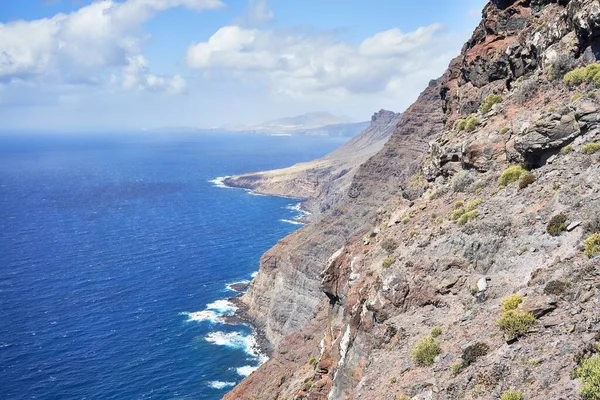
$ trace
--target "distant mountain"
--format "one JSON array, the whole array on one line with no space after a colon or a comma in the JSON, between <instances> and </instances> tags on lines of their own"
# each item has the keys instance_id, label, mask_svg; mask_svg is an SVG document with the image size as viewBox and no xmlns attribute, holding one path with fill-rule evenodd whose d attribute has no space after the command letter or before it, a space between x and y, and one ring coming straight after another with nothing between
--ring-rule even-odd
<instances>
[{"instance_id":1,"label":"distant mountain","mask_svg":"<svg viewBox=\"0 0 600 400\"><path fill-rule=\"evenodd\" d=\"M270 120L260 124L251 126L239 126L225 128L229 131L270 134L283 134L296 135L319 136L353 137L369 126L369 122L355 122L346 117L340 117L327 112L316 112L296 116Z\"/></svg>"}]
</instances>

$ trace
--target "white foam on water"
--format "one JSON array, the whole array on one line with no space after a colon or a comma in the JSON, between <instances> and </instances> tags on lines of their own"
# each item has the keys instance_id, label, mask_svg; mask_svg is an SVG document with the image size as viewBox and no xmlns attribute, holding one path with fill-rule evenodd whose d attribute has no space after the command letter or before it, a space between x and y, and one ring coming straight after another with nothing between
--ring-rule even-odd
<instances>
[{"instance_id":1,"label":"white foam on water","mask_svg":"<svg viewBox=\"0 0 600 400\"><path fill-rule=\"evenodd\" d=\"M227 387L231 387L235 386L235 382L212 381L210 381L206 384L210 387L214 389L223 389Z\"/></svg>"},{"instance_id":2,"label":"white foam on water","mask_svg":"<svg viewBox=\"0 0 600 400\"><path fill-rule=\"evenodd\" d=\"M304 223L296 220L282 219L278 220L281 222L288 223L295 225L305 225Z\"/></svg>"},{"instance_id":3,"label":"white foam on water","mask_svg":"<svg viewBox=\"0 0 600 400\"><path fill-rule=\"evenodd\" d=\"M235 313L238 309L234 304L227 300L218 300L214 302L207 305L206 310L212 310L222 315L231 315Z\"/></svg>"},{"instance_id":4,"label":"white foam on water","mask_svg":"<svg viewBox=\"0 0 600 400\"><path fill-rule=\"evenodd\" d=\"M188 316L188 322L194 321L197 322L202 322L207 321L213 323L224 323L225 321L223 317L235 314L238 308L229 301L227 300L218 300L207 305L205 310L196 312L184 312L179 314Z\"/></svg>"},{"instance_id":5,"label":"white foam on water","mask_svg":"<svg viewBox=\"0 0 600 400\"><path fill-rule=\"evenodd\" d=\"M230 176L225 176L221 177L218 177L208 181L208 182L212 183L214 187L223 188L231 188L231 187L226 185L224 182L227 178L230 178Z\"/></svg>"},{"instance_id":6,"label":"white foam on water","mask_svg":"<svg viewBox=\"0 0 600 400\"><path fill-rule=\"evenodd\" d=\"M258 275L258 271L254 272L251 274L252 279L253 278L254 278Z\"/></svg>"},{"instance_id":7,"label":"white foam on water","mask_svg":"<svg viewBox=\"0 0 600 400\"><path fill-rule=\"evenodd\" d=\"M260 366L246 366L242 367L236 368L236 371L240 376L245 377L249 376L252 372L256 371L259 367Z\"/></svg>"},{"instance_id":8,"label":"white foam on water","mask_svg":"<svg viewBox=\"0 0 600 400\"><path fill-rule=\"evenodd\" d=\"M239 332L232 332L228 333L219 331L214 332L210 332L205 338L206 341L213 344L230 348L243 350L246 354L260 358L261 355L259 351L255 337L251 335L245 335Z\"/></svg>"},{"instance_id":9,"label":"white foam on water","mask_svg":"<svg viewBox=\"0 0 600 400\"><path fill-rule=\"evenodd\" d=\"M188 316L188 323L193 321L198 322L208 321L214 323L219 323L224 322L222 316L211 310L203 310L205 311L193 312L185 312L180 314Z\"/></svg>"}]
</instances>

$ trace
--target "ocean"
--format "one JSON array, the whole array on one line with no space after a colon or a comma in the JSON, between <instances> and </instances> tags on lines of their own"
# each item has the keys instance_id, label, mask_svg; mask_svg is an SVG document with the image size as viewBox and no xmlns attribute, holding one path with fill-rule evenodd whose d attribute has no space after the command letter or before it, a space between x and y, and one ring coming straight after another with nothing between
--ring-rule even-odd
<instances>
[{"instance_id":1,"label":"ocean","mask_svg":"<svg viewBox=\"0 0 600 400\"><path fill-rule=\"evenodd\" d=\"M250 279L258 269L260 256L277 241L300 227L296 220L301 214L297 200L255 194L246 190L223 188L218 177L282 167L319 157L342 144L344 139L229 135L205 135L150 133L142 134L71 135L29 134L0 134L0 346L0 399L218 399L265 359L255 350L251 327L225 325L220 318L235 311L226 299L236 294L227 285Z\"/></svg>"}]
</instances>

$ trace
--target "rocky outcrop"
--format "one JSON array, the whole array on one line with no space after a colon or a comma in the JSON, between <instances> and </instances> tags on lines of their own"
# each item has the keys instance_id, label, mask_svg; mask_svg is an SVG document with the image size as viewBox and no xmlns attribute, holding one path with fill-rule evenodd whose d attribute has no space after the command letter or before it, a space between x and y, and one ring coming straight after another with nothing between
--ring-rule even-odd
<instances>
[{"instance_id":1,"label":"rocky outcrop","mask_svg":"<svg viewBox=\"0 0 600 400\"><path fill-rule=\"evenodd\" d=\"M600 230L600 164L593 143L600 143L600 107L597 90L591 83L570 87L561 82L563 73L596 60L598 33L598 2L589 0L493 0L485 7L481 24L442 77L431 82L416 102L404 113L388 143L357 170L343 198L307 226L286 239L263 257L260 273L243 300L274 343L273 358L241 384L226 399L356 399L497 399L507 390L522 391L527 399L578 399L581 382L570 373L585 358L597 353L596 343L600 335L600 256L584 252L583 240ZM501 329L502 300L515 293L519 296L513 311L534 319L515 332ZM439 353L430 363L417 363L412 352L419 340L435 332ZM510 164L528 164L527 179L519 181L521 168L512 168L513 179L498 179ZM549 231L548 225L561 213L564 227ZM481 107L491 93L501 97L492 107Z\"/></svg>"}]
</instances>

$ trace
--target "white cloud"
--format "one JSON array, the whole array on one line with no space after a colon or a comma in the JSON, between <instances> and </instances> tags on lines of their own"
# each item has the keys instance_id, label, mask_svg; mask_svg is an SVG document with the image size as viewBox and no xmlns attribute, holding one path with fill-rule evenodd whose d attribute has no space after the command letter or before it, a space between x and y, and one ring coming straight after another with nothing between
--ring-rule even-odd
<instances>
[{"instance_id":1,"label":"white cloud","mask_svg":"<svg viewBox=\"0 0 600 400\"><path fill-rule=\"evenodd\" d=\"M229 70L234 77L246 79L264 77L268 80L274 93L296 97L311 96L317 94L338 97L360 94L385 93L415 87L415 77L419 88L424 87L428 80L441 74L449 61L460 49L462 38L448 34L440 24L434 24L405 33L397 28L375 34L357 45L345 42L329 35L307 35L297 31L249 29L233 25L223 27L205 42L193 44L188 48L186 60L189 67L204 70ZM416 94L412 92L404 94L414 98Z\"/></svg>"},{"instance_id":2,"label":"white cloud","mask_svg":"<svg viewBox=\"0 0 600 400\"><path fill-rule=\"evenodd\" d=\"M132 81L132 60L144 60L138 67L137 85L124 85L124 87L172 90L176 87L180 90L185 87L181 77L166 78L150 74L147 63L141 54L140 45L142 40L137 36L140 26L158 13L167 9L181 6L196 10L216 8L224 4L219 0L129 0L122 2L105 0L95 2L69 14L58 14L51 18L29 21L18 21L0 25L0 81L9 82L15 79L22 79L46 84L53 83L99 83L110 69L120 70L125 83Z\"/></svg>"},{"instance_id":3,"label":"white cloud","mask_svg":"<svg viewBox=\"0 0 600 400\"><path fill-rule=\"evenodd\" d=\"M275 17L273 11L269 7L267 0L249 0L249 4L243 16L242 21L244 25L255 26L259 26L267 24L273 21Z\"/></svg>"}]
</instances>

